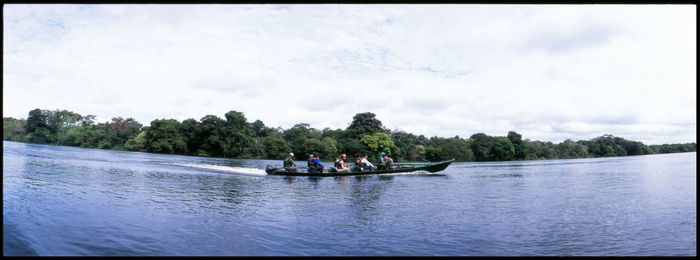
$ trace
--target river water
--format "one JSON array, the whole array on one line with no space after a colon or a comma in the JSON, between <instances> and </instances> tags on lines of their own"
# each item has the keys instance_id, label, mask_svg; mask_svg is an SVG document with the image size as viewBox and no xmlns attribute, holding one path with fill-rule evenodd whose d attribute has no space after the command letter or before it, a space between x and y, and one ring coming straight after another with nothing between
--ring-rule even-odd
<instances>
[{"instance_id":1,"label":"river water","mask_svg":"<svg viewBox=\"0 0 700 260\"><path fill-rule=\"evenodd\" d=\"M589 159L472 163L454 163L444 171L436 173L420 172L390 175L331 177L299 177L267 176L263 170L267 164L281 165L281 161L208 158L29 144L3 141L3 255L80 256L142 255L153 256L288 256L387 256L533 256L696 256L696 153L685 153Z\"/></svg>"}]
</instances>

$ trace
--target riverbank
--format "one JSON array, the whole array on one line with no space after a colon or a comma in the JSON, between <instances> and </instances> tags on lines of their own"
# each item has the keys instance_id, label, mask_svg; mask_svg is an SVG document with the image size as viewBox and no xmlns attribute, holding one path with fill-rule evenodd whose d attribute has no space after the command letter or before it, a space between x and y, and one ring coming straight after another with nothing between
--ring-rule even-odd
<instances>
[{"instance_id":1,"label":"riverbank","mask_svg":"<svg viewBox=\"0 0 700 260\"><path fill-rule=\"evenodd\" d=\"M468 139L457 136L449 138L424 136L388 129L370 112L356 114L347 129L316 129L303 123L287 129L269 127L259 120L249 123L242 112L229 111L223 119L213 115L206 116L199 120L189 119L180 122L173 119L153 120L148 127L130 118L125 119L118 117L103 123L94 123L94 116L84 116L67 110L31 110L27 119L4 118L4 140L80 147L225 158L283 159L291 152L295 153L298 159L306 159L309 154L319 155L324 160L333 160L341 153L346 153L351 158L357 155L370 155L370 159L376 159L381 152L389 153L396 162L419 161L441 161L454 158L458 161L499 161L592 158L696 151L696 143L649 145L606 134L589 140L574 141L569 139L557 144L541 141L525 139L516 131L509 131L506 136L492 136L481 133L472 134Z\"/></svg>"}]
</instances>

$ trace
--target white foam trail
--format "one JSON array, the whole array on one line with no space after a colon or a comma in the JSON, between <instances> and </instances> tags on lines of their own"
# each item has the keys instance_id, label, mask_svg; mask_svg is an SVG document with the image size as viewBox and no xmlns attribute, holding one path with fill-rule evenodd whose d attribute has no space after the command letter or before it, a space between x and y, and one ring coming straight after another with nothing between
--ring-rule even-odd
<instances>
[{"instance_id":1,"label":"white foam trail","mask_svg":"<svg viewBox=\"0 0 700 260\"><path fill-rule=\"evenodd\" d=\"M437 173L432 173L428 171L420 170L418 171L408 172L390 173L385 175L443 175L445 174Z\"/></svg>"},{"instance_id":2,"label":"white foam trail","mask_svg":"<svg viewBox=\"0 0 700 260\"><path fill-rule=\"evenodd\" d=\"M186 167L190 167L204 169L220 171L236 173L240 174L257 175L262 176L268 174L264 170L255 168L235 167L217 165L203 164L178 163L177 163L171 163L174 165Z\"/></svg>"}]
</instances>

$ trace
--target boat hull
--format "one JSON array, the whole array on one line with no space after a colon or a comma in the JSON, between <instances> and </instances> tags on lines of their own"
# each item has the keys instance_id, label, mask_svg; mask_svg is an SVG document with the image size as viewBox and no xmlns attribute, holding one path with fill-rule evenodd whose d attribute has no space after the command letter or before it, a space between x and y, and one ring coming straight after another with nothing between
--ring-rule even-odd
<instances>
[{"instance_id":1,"label":"boat hull","mask_svg":"<svg viewBox=\"0 0 700 260\"><path fill-rule=\"evenodd\" d=\"M283 169L268 168L266 171L269 175L303 176L344 176L359 175L382 174L399 173L419 171L437 172L446 169L455 159L444 161L412 166L400 166L393 169L366 171L333 172L329 171L324 171L323 173L302 171L296 172L289 172Z\"/></svg>"}]
</instances>

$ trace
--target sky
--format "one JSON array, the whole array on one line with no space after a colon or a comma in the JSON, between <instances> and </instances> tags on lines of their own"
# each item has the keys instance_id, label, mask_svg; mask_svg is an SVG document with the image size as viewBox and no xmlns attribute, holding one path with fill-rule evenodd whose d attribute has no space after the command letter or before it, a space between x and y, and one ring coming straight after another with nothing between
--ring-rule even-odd
<instances>
[{"instance_id":1,"label":"sky","mask_svg":"<svg viewBox=\"0 0 700 260\"><path fill-rule=\"evenodd\" d=\"M155 119L198 120L209 114L224 118L226 111L241 111L250 123L260 119L266 126L287 129L304 122L317 129L346 129L356 113L371 112L389 129L418 135L467 138L476 132L501 137L514 130L527 139L559 143L566 139L587 140L606 134L651 144L696 142L696 5L366 5L334 4L304 5L74 5L8 4L3 7L3 117L26 118L30 109L67 110L84 115L96 115L97 122L108 122L114 117L133 118L145 126Z\"/></svg>"}]
</instances>

